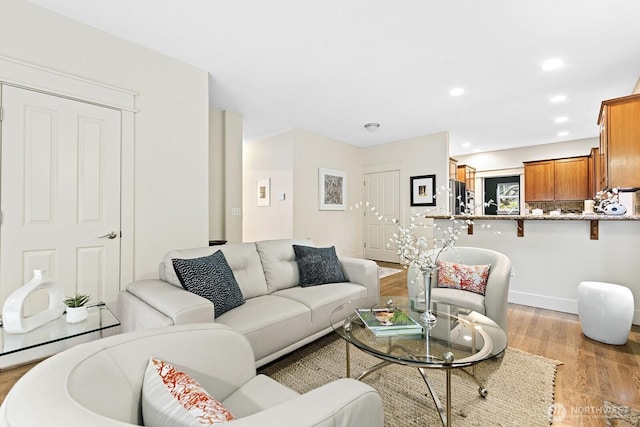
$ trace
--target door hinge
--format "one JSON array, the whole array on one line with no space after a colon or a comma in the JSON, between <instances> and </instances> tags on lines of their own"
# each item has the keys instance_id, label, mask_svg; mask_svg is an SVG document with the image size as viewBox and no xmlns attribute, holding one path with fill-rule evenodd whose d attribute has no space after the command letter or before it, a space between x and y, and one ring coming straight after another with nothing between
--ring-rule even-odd
<instances>
[{"instance_id":1,"label":"door hinge","mask_svg":"<svg viewBox=\"0 0 640 427\"><path fill-rule=\"evenodd\" d=\"M0 123L3 119L3 111L4 111L2 107L0 107Z\"/></svg>"},{"instance_id":2,"label":"door hinge","mask_svg":"<svg viewBox=\"0 0 640 427\"><path fill-rule=\"evenodd\" d=\"M363 242L363 247L366 248L367 246L366 247L366 242Z\"/></svg>"},{"instance_id":3,"label":"door hinge","mask_svg":"<svg viewBox=\"0 0 640 427\"><path fill-rule=\"evenodd\" d=\"M2 212L0 212L0 224L2 224L3 216Z\"/></svg>"}]
</instances>

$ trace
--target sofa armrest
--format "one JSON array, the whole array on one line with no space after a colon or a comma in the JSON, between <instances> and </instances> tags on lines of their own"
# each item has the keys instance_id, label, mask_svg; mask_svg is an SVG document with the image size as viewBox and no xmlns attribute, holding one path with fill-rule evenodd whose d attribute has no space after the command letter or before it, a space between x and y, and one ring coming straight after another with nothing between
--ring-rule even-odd
<instances>
[{"instance_id":1,"label":"sofa armrest","mask_svg":"<svg viewBox=\"0 0 640 427\"><path fill-rule=\"evenodd\" d=\"M346 257L339 257L340 261L342 265L345 275L349 282L356 283L365 286L367 289L367 297L371 297L378 298L380 295L380 291L378 267L374 261L365 259Z\"/></svg>"},{"instance_id":2,"label":"sofa armrest","mask_svg":"<svg viewBox=\"0 0 640 427\"><path fill-rule=\"evenodd\" d=\"M293 427L309 427L352 426L382 427L384 423L384 415L382 401L377 391L368 385L354 379L343 378L329 383L275 406L249 416L229 422L230 426Z\"/></svg>"},{"instance_id":3,"label":"sofa armrest","mask_svg":"<svg viewBox=\"0 0 640 427\"><path fill-rule=\"evenodd\" d=\"M174 324L214 322L214 306L211 301L161 280L150 279L133 282L127 285L126 291L130 293L167 317L171 318Z\"/></svg>"}]
</instances>

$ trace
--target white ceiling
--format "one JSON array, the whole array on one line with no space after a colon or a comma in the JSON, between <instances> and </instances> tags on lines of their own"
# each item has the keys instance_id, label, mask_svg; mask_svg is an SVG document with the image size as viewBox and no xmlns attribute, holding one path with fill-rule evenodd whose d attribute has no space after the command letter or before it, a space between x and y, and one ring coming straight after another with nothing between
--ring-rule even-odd
<instances>
[{"instance_id":1,"label":"white ceiling","mask_svg":"<svg viewBox=\"0 0 640 427\"><path fill-rule=\"evenodd\" d=\"M394 0L30 0L31 2L204 69L210 72L210 103L217 108L237 112L244 117L244 137L248 140L296 127L361 147L449 130L452 155L593 137L597 136L597 116L601 100L630 95L640 75L640 1L636 0ZM542 71L543 61L559 57L566 64L556 71ZM377 132L367 132L362 125L371 121L382 124ZM550 104L550 96L566 94L566 102ZM449 95L450 89L461 86L466 92L457 98ZM558 124L553 119L565 115L568 121ZM560 131L570 132L567 136L558 137Z\"/></svg>"}]
</instances>

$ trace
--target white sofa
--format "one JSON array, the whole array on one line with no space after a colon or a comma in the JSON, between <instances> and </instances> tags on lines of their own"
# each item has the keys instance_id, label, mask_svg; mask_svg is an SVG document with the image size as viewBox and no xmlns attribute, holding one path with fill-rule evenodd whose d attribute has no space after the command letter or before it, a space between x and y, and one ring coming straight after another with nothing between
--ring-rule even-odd
<instances>
[{"instance_id":1,"label":"white sofa","mask_svg":"<svg viewBox=\"0 0 640 427\"><path fill-rule=\"evenodd\" d=\"M230 426L297 427L361 426L382 427L384 415L380 398L376 391L364 383L351 379L339 379L301 395L264 375L257 375L250 345L244 336L223 325L200 323L126 333L76 346L41 362L24 375L12 388L0 407L0 426L13 427L51 426L90 427L143 425L141 392L146 368L151 356L160 358L178 367L198 381L209 393L223 404L237 419L229 422Z\"/></svg>"},{"instance_id":2,"label":"white sofa","mask_svg":"<svg viewBox=\"0 0 640 427\"><path fill-rule=\"evenodd\" d=\"M249 339L255 355L257 368L332 331L329 315L337 306L350 300L370 297L377 301L380 291L377 265L374 261L352 258L339 258L347 282L326 284L308 287L299 286L299 275L293 245L314 246L310 240L283 239L248 243L232 244L168 252L160 266L160 280L142 280L131 283L119 294L118 309L123 331L153 328L189 323L216 322L225 324L242 333ZM244 304L214 318L215 307L211 301L184 290L174 270L172 259L176 258L187 259L208 256L218 250L222 251L246 300Z\"/></svg>"}]
</instances>

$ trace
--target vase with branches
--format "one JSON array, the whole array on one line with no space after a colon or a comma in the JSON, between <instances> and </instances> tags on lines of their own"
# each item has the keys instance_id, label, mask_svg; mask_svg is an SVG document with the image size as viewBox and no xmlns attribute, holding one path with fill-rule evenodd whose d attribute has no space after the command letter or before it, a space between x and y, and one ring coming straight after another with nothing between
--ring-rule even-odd
<instances>
[{"instance_id":1,"label":"vase with branches","mask_svg":"<svg viewBox=\"0 0 640 427\"><path fill-rule=\"evenodd\" d=\"M369 205L369 203L355 205L356 208L362 207L369 210L378 220L392 223L397 227L397 231L389 238L388 246L396 249L402 263L408 268L413 268L419 271L424 281L413 294L410 290L409 296L413 303L416 310L421 312L420 321L426 324L433 324L436 320L431 310L431 277L437 270L437 262L440 254L445 250L454 247L459 236L472 222L470 218L456 219L452 214L448 226L441 226L428 216L437 214L437 209L410 215L408 225L404 226L395 218L388 218L379 213L378 209ZM422 294L422 303L418 294Z\"/></svg>"}]
</instances>

